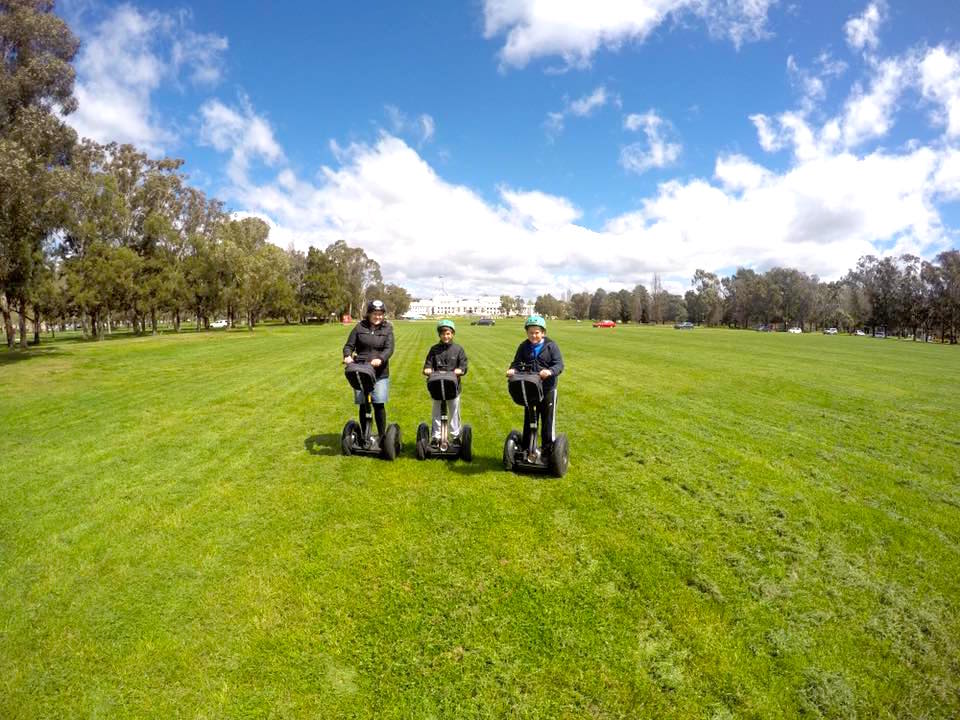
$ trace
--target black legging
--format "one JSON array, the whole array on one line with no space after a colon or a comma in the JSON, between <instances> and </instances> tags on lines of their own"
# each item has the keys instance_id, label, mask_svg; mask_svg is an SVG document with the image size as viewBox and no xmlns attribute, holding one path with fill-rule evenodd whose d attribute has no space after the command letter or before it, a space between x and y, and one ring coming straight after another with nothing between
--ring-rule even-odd
<instances>
[{"instance_id":1,"label":"black legging","mask_svg":"<svg viewBox=\"0 0 960 720\"><path fill-rule=\"evenodd\" d=\"M530 426L539 416L541 436L541 448L548 448L554 442L555 418L555 412L557 397L557 388L555 387L545 394L543 401L535 410L525 406L523 436L523 449L529 448L530 436Z\"/></svg>"},{"instance_id":2,"label":"black legging","mask_svg":"<svg viewBox=\"0 0 960 720\"><path fill-rule=\"evenodd\" d=\"M373 403L373 413L379 437L383 437L386 427L386 414L385 405L381 403ZM365 402L359 406L359 414L361 433L365 438L367 429L367 414L369 411L369 407Z\"/></svg>"}]
</instances>

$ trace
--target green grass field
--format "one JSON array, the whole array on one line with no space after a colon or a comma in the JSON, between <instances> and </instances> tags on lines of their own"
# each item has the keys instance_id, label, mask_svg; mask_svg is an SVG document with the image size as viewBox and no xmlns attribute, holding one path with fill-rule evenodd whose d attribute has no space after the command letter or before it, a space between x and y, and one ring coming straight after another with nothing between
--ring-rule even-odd
<instances>
[{"instance_id":1,"label":"green grass field","mask_svg":"<svg viewBox=\"0 0 960 720\"><path fill-rule=\"evenodd\" d=\"M516 322L478 329L462 321L458 339L470 356L462 413L474 429L474 463L415 460L412 441L417 422L429 419L430 405L418 370L434 335L432 323L398 324L389 413L404 431L405 453L394 463L339 455L339 432L355 410L338 362L347 328L281 327L82 342L66 338L25 353L0 353L0 718L148 717L605 718L954 718L960 716L960 351L956 348L867 338L632 327L603 330L570 323L550 326L568 364L560 383L558 428L571 437L571 468L565 479L507 474L500 466L503 438L522 416L506 394L503 372L523 334Z\"/></svg>"}]
</instances>

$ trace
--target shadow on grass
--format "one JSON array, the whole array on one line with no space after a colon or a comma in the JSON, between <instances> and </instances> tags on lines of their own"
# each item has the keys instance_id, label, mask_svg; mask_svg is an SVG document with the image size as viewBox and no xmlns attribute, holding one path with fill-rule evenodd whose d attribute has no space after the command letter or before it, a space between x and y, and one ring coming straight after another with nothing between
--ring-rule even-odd
<instances>
[{"instance_id":1,"label":"shadow on grass","mask_svg":"<svg viewBox=\"0 0 960 720\"><path fill-rule=\"evenodd\" d=\"M307 452L313 455L328 456L341 455L341 438L339 434L329 434L314 435L307 437L304 442L304 446Z\"/></svg>"},{"instance_id":2,"label":"shadow on grass","mask_svg":"<svg viewBox=\"0 0 960 720\"><path fill-rule=\"evenodd\" d=\"M481 474L489 472L493 472L504 471L501 457L486 457L474 455L472 462L464 462L461 460L449 463L448 467L452 472L468 476Z\"/></svg>"},{"instance_id":3,"label":"shadow on grass","mask_svg":"<svg viewBox=\"0 0 960 720\"><path fill-rule=\"evenodd\" d=\"M27 350L0 350L0 366L10 365L18 362L43 358L51 358L62 357L69 354L55 347L47 346L32 346Z\"/></svg>"}]
</instances>

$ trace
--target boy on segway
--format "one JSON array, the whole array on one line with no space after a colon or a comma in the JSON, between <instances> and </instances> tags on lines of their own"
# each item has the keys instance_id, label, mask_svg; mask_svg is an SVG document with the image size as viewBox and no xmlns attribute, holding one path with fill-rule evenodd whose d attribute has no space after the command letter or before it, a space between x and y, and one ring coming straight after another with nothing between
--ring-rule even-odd
<instances>
[{"instance_id":1,"label":"boy on segway","mask_svg":"<svg viewBox=\"0 0 960 720\"><path fill-rule=\"evenodd\" d=\"M524 405L524 425L522 437L522 448L535 448L531 451L523 451L525 463L540 464L547 458L551 458L557 438L556 429L556 412L558 376L564 369L563 359L559 348L555 342L546 336L546 323L543 317L533 314L525 320L526 339L517 348L514 359L506 373L507 378L511 378L518 372L534 373L539 377L542 390L542 399ZM536 447L535 438L531 437L539 423L541 438L540 447ZM564 458L562 469L564 473L566 460ZM563 440L565 456L565 436Z\"/></svg>"},{"instance_id":2,"label":"boy on segway","mask_svg":"<svg viewBox=\"0 0 960 720\"><path fill-rule=\"evenodd\" d=\"M456 330L454 322L448 319L442 319L436 324L439 342L430 348L424 362L423 374L429 377L436 371L452 371L457 377L458 389L460 378L467 373L468 363L464 349L453 341ZM461 432L460 396L446 400L449 422L450 442L455 442L459 439ZM431 445L438 445L441 439L442 428L441 411L442 400L434 399L432 405L432 422Z\"/></svg>"}]
</instances>

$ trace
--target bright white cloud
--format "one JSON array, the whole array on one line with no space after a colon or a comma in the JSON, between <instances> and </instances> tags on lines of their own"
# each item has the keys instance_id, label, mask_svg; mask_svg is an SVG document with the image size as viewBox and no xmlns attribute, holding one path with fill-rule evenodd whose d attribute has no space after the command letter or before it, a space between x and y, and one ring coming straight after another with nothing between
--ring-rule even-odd
<instances>
[{"instance_id":1,"label":"bright white cloud","mask_svg":"<svg viewBox=\"0 0 960 720\"><path fill-rule=\"evenodd\" d=\"M627 42L643 42L650 33L667 20L692 16L703 19L712 35L729 38L738 48L745 42L765 37L767 13L776 0L634 0L630 3L619 0L594 0L588 3L571 0L557 0L550 2L539 0L484 0L485 37L507 36L500 55L503 66L523 67L535 58L558 56L570 67L588 66L592 57L601 47L616 51Z\"/></svg>"},{"instance_id":2,"label":"bright white cloud","mask_svg":"<svg viewBox=\"0 0 960 720\"><path fill-rule=\"evenodd\" d=\"M880 25L885 21L887 14L886 3L882 0L871 2L865 9L861 15L850 18L845 26L847 42L851 48L858 50L875 50L879 44L878 34Z\"/></svg>"},{"instance_id":3,"label":"bright white cloud","mask_svg":"<svg viewBox=\"0 0 960 720\"><path fill-rule=\"evenodd\" d=\"M590 116L595 110L604 106L609 102L619 106L620 102L619 96L608 92L604 86L599 86L589 94L572 101L565 99L564 108L560 111L548 113L547 118L544 124L549 134L555 137L563 131L565 126L565 121L568 116L585 117Z\"/></svg>"},{"instance_id":4,"label":"bright white cloud","mask_svg":"<svg viewBox=\"0 0 960 720\"><path fill-rule=\"evenodd\" d=\"M254 113L248 101L244 97L239 110L228 107L218 100L210 100L200 107L202 122L200 133L201 141L211 145L219 151L231 153L228 165L228 177L235 183L246 184L251 160L260 160L271 165L280 162L284 156L282 149L276 141L268 121ZM282 176L280 185L289 187L289 175Z\"/></svg>"},{"instance_id":5,"label":"bright white cloud","mask_svg":"<svg viewBox=\"0 0 960 720\"><path fill-rule=\"evenodd\" d=\"M952 51L941 45L927 51L919 65L922 92L924 97L937 103L940 108L933 119L939 124L946 126L946 135L952 138L960 136L960 51Z\"/></svg>"},{"instance_id":6,"label":"bright white cloud","mask_svg":"<svg viewBox=\"0 0 960 720\"><path fill-rule=\"evenodd\" d=\"M636 211L613 218L600 231L581 226L581 212L568 199L533 190L499 189L499 201L491 203L469 188L445 181L414 149L396 137L384 135L374 144L333 145L339 166L323 168L316 181L301 180L285 167L274 180L260 185L242 177L228 199L244 211L269 220L272 240L282 246L325 246L341 238L364 249L382 265L386 276L416 292L430 292L440 274L452 292L507 292L531 297L544 292L625 286L648 281L652 271L683 280L698 267L717 269L740 265L763 268L782 263L834 279L853 266L861 255L877 252L877 241L932 252L942 247L944 234L933 199L960 192L960 161L954 153L921 148L897 156L876 152L860 157L846 152L809 158L780 175L740 155L718 157L714 182L701 178L663 183ZM517 248L545 248L549 253L518 253ZM456 248L455 252L437 254L437 247Z\"/></svg>"},{"instance_id":7,"label":"bright white cloud","mask_svg":"<svg viewBox=\"0 0 960 720\"><path fill-rule=\"evenodd\" d=\"M129 5L120 5L90 33L80 32L84 42L76 62L77 76L75 91L79 109L65 119L79 134L103 142L129 142L152 154L160 153L177 139L177 133L153 111L151 95L165 83L177 84L180 72L186 73L194 82L209 85L221 78L221 56L227 45L226 39L215 35L200 35L183 26L190 15L170 15L157 12L144 13Z\"/></svg>"},{"instance_id":8,"label":"bright white cloud","mask_svg":"<svg viewBox=\"0 0 960 720\"><path fill-rule=\"evenodd\" d=\"M640 174L651 169L671 166L677 161L682 151L682 144L675 142L671 142L669 136L674 134L670 124L652 110L642 114L629 114L624 121L624 128L631 131L642 130L646 136L646 141L633 143L621 149L620 160L621 165L628 170Z\"/></svg>"},{"instance_id":9,"label":"bright white cloud","mask_svg":"<svg viewBox=\"0 0 960 720\"><path fill-rule=\"evenodd\" d=\"M867 140L883 137L892 128L894 114L897 108L897 102L904 90L911 81L914 73L915 62L911 57L888 59L880 62L868 92L857 85L846 103L841 124L842 135L846 147L853 147Z\"/></svg>"}]
</instances>

